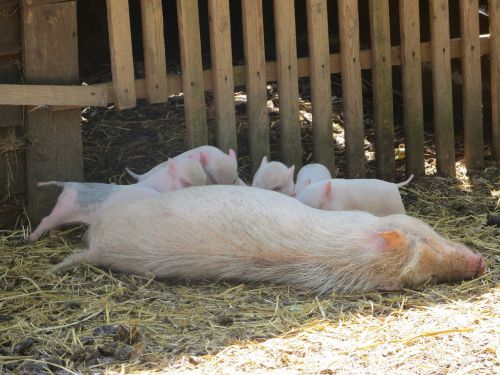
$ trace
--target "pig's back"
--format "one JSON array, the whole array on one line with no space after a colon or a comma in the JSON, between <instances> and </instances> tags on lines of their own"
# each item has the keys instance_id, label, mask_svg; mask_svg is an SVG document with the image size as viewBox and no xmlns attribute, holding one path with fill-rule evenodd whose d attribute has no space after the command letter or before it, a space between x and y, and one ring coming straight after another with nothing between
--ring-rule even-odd
<instances>
[{"instance_id":1,"label":"pig's back","mask_svg":"<svg viewBox=\"0 0 500 375\"><path fill-rule=\"evenodd\" d=\"M189 276L193 278L205 278L216 277L222 273L227 277L240 278L250 265L285 258L308 255L311 251L327 254L334 248L347 251L351 243L362 241L368 226L373 227L376 218L369 214L342 212L325 212L310 208L292 198L276 192L239 186L205 186L185 189L161 195L160 197L111 208L97 219L89 230L89 248L97 254L93 264L104 265L111 264L116 270L139 273L153 272L158 276Z\"/></svg>"}]
</instances>

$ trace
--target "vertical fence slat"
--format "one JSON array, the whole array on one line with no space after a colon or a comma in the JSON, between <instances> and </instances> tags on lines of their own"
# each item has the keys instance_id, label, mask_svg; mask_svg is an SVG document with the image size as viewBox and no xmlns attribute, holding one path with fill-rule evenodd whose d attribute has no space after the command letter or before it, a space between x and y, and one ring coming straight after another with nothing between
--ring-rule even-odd
<instances>
[{"instance_id":1,"label":"vertical fence slat","mask_svg":"<svg viewBox=\"0 0 500 375\"><path fill-rule=\"evenodd\" d=\"M434 127L437 162L437 170L440 175L449 176L455 176L455 160L454 137L453 108L452 92L451 69L450 47L449 14L448 0L430 0L430 7L431 52L434 118Z\"/></svg>"},{"instance_id":2,"label":"vertical fence slat","mask_svg":"<svg viewBox=\"0 0 500 375\"><path fill-rule=\"evenodd\" d=\"M332 125L331 84L329 61L329 44L327 4L327 0L307 0L307 17L310 63L310 77L311 87L313 123L314 157L315 161L324 165L329 169L333 176L335 172L334 151L334 144L332 132Z\"/></svg>"},{"instance_id":3,"label":"vertical fence slat","mask_svg":"<svg viewBox=\"0 0 500 375\"><path fill-rule=\"evenodd\" d=\"M144 61L145 69L146 94L148 102L155 103L166 102L168 99L166 62L164 36L162 5L161 0L141 0L141 10L143 34Z\"/></svg>"},{"instance_id":4,"label":"vertical fence slat","mask_svg":"<svg viewBox=\"0 0 500 375\"><path fill-rule=\"evenodd\" d=\"M236 119L235 115L234 94L231 39L231 31L229 5L229 0L209 0L208 5L210 34L210 38L213 92L214 98L216 121L216 138L217 146L227 152L229 148L237 149Z\"/></svg>"},{"instance_id":5,"label":"vertical fence slat","mask_svg":"<svg viewBox=\"0 0 500 375\"><path fill-rule=\"evenodd\" d=\"M483 138L482 105L481 70L479 36L479 31L478 0L460 0L460 22L462 46L462 55L461 59L463 82L463 111L464 133L464 145L465 161L467 169L478 169L482 167L483 163Z\"/></svg>"},{"instance_id":6,"label":"vertical fence slat","mask_svg":"<svg viewBox=\"0 0 500 375\"><path fill-rule=\"evenodd\" d=\"M376 155L377 177L389 181L393 181L395 176L394 131L393 99L390 33L389 12L389 7L388 0L369 0L372 61L372 71L374 114Z\"/></svg>"},{"instance_id":7,"label":"vertical fence slat","mask_svg":"<svg viewBox=\"0 0 500 375\"><path fill-rule=\"evenodd\" d=\"M358 0L338 0L339 32L343 105L344 111L345 141L346 147L347 175L350 178L356 178L365 176L364 132L362 92L361 73L361 69L359 57L359 31Z\"/></svg>"},{"instance_id":8,"label":"vertical fence slat","mask_svg":"<svg viewBox=\"0 0 500 375\"><path fill-rule=\"evenodd\" d=\"M208 135L204 91L203 70L202 66L200 32L198 6L198 0L183 0L177 2L178 23L180 44L182 75L182 81L184 96L184 105L186 121L186 128L187 144L189 148L197 147L208 143Z\"/></svg>"},{"instance_id":9,"label":"vertical fence slat","mask_svg":"<svg viewBox=\"0 0 500 375\"><path fill-rule=\"evenodd\" d=\"M423 108L420 39L419 10L419 1L399 0L401 40L402 79L403 97L403 109L405 133L406 165L406 174L425 175L424 156Z\"/></svg>"},{"instance_id":10,"label":"vertical fence slat","mask_svg":"<svg viewBox=\"0 0 500 375\"><path fill-rule=\"evenodd\" d=\"M300 169L302 162L301 137L298 117L299 113L298 104L298 76L297 63L296 36L294 2L293 0L274 0L275 27L277 59L277 72L279 96L279 107L281 140L282 154L283 162L288 165L295 165L296 170Z\"/></svg>"},{"instance_id":11,"label":"vertical fence slat","mask_svg":"<svg viewBox=\"0 0 500 375\"><path fill-rule=\"evenodd\" d=\"M500 0L489 0L490 34L490 54L491 76L492 115L492 136L493 150L497 161L500 161Z\"/></svg>"},{"instance_id":12,"label":"vertical fence slat","mask_svg":"<svg viewBox=\"0 0 500 375\"><path fill-rule=\"evenodd\" d=\"M266 71L264 48L263 10L261 1L249 0L242 0L242 21L246 76L247 106L247 110L249 133L249 144L251 160L252 173L257 170L263 157L270 154L269 127L269 119L267 109L267 94Z\"/></svg>"},{"instance_id":13,"label":"vertical fence slat","mask_svg":"<svg viewBox=\"0 0 500 375\"><path fill-rule=\"evenodd\" d=\"M129 8L128 0L107 0L107 11L109 38L113 85L116 105L120 109L130 108L136 106L136 99L135 82L132 49Z\"/></svg>"}]
</instances>

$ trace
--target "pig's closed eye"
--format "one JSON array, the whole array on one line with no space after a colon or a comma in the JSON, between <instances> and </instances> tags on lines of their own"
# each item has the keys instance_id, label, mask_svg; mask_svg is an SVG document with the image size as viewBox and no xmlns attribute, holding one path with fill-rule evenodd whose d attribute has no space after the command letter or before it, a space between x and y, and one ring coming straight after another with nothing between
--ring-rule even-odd
<instances>
[{"instance_id":1,"label":"pig's closed eye","mask_svg":"<svg viewBox=\"0 0 500 375\"><path fill-rule=\"evenodd\" d=\"M281 188L283 187L279 186L272 189L272 190L277 192L281 191Z\"/></svg>"}]
</instances>

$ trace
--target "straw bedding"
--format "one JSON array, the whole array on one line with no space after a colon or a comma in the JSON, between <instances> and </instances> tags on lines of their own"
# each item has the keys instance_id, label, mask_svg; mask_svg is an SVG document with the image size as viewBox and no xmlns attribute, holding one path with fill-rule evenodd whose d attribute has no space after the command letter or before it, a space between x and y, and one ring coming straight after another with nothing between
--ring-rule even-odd
<instances>
[{"instance_id":1,"label":"straw bedding","mask_svg":"<svg viewBox=\"0 0 500 375\"><path fill-rule=\"evenodd\" d=\"M471 246L484 254L488 271L479 279L450 285L444 284L393 293L368 293L360 295L327 295L320 297L281 285L196 282L192 283L176 280L157 281L150 278L119 274L85 265L59 276L45 273L50 266L81 246L83 228L75 227L29 245L24 242L28 223L21 213L15 229L0 231L0 372L31 373L146 373L154 370L166 373L307 373L326 374L349 373L455 373L490 374L498 371L500 312L499 268L500 260L500 228L486 225L486 213L500 214L500 172L487 149L487 168L477 173L467 173L462 163L457 163L457 179L422 177L401 190L408 213L429 222L443 235ZM85 174L88 181L123 183L131 182L122 169L127 166L140 174L160 161L185 150L182 98L174 97L165 105L142 106L122 112L89 108L82 112L85 156ZM237 104L241 175L246 181L250 178L244 94L237 94ZM309 103L305 99L301 104L304 160L309 162L312 144ZM277 109L270 105L272 157L279 156L279 129ZM334 125L339 175L343 174L342 126ZM428 135L426 145L426 166L428 175L434 173L435 164L432 138ZM373 132L368 126L366 151L369 161L373 153ZM213 113L207 96L210 133L213 142ZM276 101L275 87L269 86L269 101ZM402 161L398 161L398 178L403 180Z\"/></svg>"}]
</instances>

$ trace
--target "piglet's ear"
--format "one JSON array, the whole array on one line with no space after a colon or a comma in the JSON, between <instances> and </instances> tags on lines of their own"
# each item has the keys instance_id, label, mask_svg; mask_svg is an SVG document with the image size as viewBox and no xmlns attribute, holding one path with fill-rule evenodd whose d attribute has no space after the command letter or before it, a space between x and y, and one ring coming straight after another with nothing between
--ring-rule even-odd
<instances>
[{"instance_id":1,"label":"piglet's ear","mask_svg":"<svg viewBox=\"0 0 500 375\"><path fill-rule=\"evenodd\" d=\"M184 178L180 178L179 180L182 187L184 188L191 187L192 185L191 181L187 180L189 179Z\"/></svg>"},{"instance_id":2,"label":"piglet's ear","mask_svg":"<svg viewBox=\"0 0 500 375\"><path fill-rule=\"evenodd\" d=\"M229 152L229 156L233 159L235 160L237 159L236 154L236 152L232 149L230 147L228 154Z\"/></svg>"},{"instance_id":3,"label":"piglet's ear","mask_svg":"<svg viewBox=\"0 0 500 375\"><path fill-rule=\"evenodd\" d=\"M199 155L199 160L202 166L205 167L208 165L209 161L209 157L206 153L202 151Z\"/></svg>"},{"instance_id":4,"label":"piglet's ear","mask_svg":"<svg viewBox=\"0 0 500 375\"><path fill-rule=\"evenodd\" d=\"M331 181L329 181L325 183L323 187L323 195L324 195L326 199L330 199L331 195L332 197L333 189Z\"/></svg>"},{"instance_id":5,"label":"piglet's ear","mask_svg":"<svg viewBox=\"0 0 500 375\"><path fill-rule=\"evenodd\" d=\"M406 236L401 231L394 229L382 231L377 232L377 236L384 240L380 245L379 250L383 251L388 250L397 250L401 249L406 246Z\"/></svg>"},{"instance_id":6,"label":"piglet's ear","mask_svg":"<svg viewBox=\"0 0 500 375\"><path fill-rule=\"evenodd\" d=\"M269 163L268 162L267 156L264 156L261 162L260 167L261 167L265 165Z\"/></svg>"},{"instance_id":7,"label":"piglet's ear","mask_svg":"<svg viewBox=\"0 0 500 375\"><path fill-rule=\"evenodd\" d=\"M295 169L295 165L293 165L289 168L288 169L288 176L292 178L290 179L293 179L293 177Z\"/></svg>"},{"instance_id":8,"label":"piglet's ear","mask_svg":"<svg viewBox=\"0 0 500 375\"><path fill-rule=\"evenodd\" d=\"M167 172L169 176L174 177L175 177L177 168L176 167L175 161L173 159L169 158L167 161Z\"/></svg>"}]
</instances>

